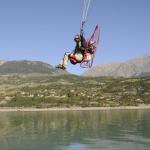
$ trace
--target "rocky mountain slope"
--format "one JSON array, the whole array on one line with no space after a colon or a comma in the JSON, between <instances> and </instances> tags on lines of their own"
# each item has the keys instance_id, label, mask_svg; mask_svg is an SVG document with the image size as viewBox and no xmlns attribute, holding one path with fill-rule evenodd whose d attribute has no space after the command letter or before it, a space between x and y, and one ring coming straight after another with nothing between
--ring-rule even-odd
<instances>
[{"instance_id":1,"label":"rocky mountain slope","mask_svg":"<svg viewBox=\"0 0 150 150\"><path fill-rule=\"evenodd\" d=\"M150 74L150 55L146 55L144 56L127 61L128 62L116 63L108 64L98 65L88 70L81 75L85 76L90 76L94 77L101 76L105 76L122 77L130 77L145 76L149 76Z\"/></svg>"},{"instance_id":2,"label":"rocky mountain slope","mask_svg":"<svg viewBox=\"0 0 150 150\"><path fill-rule=\"evenodd\" d=\"M0 73L1 75L12 74L47 74L51 75L67 73L66 71L60 70L57 69L46 63L38 61L31 61L24 60L20 61L0 61Z\"/></svg>"}]
</instances>

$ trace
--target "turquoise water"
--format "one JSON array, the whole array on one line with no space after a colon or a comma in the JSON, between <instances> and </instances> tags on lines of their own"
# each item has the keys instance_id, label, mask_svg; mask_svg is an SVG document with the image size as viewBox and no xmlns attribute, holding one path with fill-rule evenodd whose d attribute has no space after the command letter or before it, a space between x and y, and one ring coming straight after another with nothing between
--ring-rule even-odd
<instances>
[{"instance_id":1,"label":"turquoise water","mask_svg":"<svg viewBox=\"0 0 150 150\"><path fill-rule=\"evenodd\" d=\"M107 110L103 111L70 111L36 112L0 112L0 150L150 150L150 110Z\"/></svg>"}]
</instances>

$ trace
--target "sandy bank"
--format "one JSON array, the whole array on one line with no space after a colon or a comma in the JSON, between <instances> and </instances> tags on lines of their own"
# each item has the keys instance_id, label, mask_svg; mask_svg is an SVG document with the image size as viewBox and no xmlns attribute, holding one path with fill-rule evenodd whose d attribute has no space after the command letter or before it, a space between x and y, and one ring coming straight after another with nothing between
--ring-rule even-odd
<instances>
[{"instance_id":1,"label":"sandy bank","mask_svg":"<svg viewBox=\"0 0 150 150\"><path fill-rule=\"evenodd\" d=\"M113 107L78 107L62 108L25 108L21 107L21 108L12 107L2 108L1 106L0 111L1 112L5 112L20 111L73 111L88 110L115 110L119 109L117 110L130 109L128 110L133 109L133 110L136 109L150 109L150 105L142 105L140 106L129 106Z\"/></svg>"}]
</instances>

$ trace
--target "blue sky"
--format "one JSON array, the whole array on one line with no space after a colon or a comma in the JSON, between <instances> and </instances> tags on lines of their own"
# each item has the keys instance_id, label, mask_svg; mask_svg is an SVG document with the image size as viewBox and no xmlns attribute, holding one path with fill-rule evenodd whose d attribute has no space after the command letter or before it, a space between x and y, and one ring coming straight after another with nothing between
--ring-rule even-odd
<instances>
[{"instance_id":1,"label":"blue sky","mask_svg":"<svg viewBox=\"0 0 150 150\"><path fill-rule=\"evenodd\" d=\"M81 16L82 0L0 0L0 60L37 60L46 62L54 66L59 63L60 60L63 56L65 51L73 51L75 44L72 37L79 32ZM85 29L86 37L88 37L94 28L96 24L99 24L101 31L100 42L95 59L94 65L128 60L145 54L150 54L150 0L93 0L89 12ZM82 73L86 69L81 69L79 65L75 66L68 64L68 71L78 74Z\"/></svg>"}]
</instances>

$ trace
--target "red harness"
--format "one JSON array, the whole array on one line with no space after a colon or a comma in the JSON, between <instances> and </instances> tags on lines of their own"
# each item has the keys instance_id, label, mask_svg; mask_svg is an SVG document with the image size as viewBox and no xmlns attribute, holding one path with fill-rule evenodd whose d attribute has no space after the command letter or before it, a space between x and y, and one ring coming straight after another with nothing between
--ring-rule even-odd
<instances>
[{"instance_id":1,"label":"red harness","mask_svg":"<svg viewBox=\"0 0 150 150\"><path fill-rule=\"evenodd\" d=\"M72 64L75 64L83 62L81 61L76 60L75 55L69 55L69 59Z\"/></svg>"}]
</instances>

